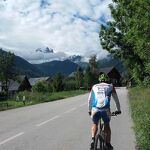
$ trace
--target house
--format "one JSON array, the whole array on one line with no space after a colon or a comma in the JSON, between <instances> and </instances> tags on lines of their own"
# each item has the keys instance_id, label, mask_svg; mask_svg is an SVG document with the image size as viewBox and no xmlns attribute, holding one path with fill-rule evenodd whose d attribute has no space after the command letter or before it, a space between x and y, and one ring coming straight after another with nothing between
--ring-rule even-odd
<instances>
[{"instance_id":1,"label":"house","mask_svg":"<svg viewBox=\"0 0 150 150\"><path fill-rule=\"evenodd\" d=\"M38 78L30 78L29 81L30 85L32 86L41 81L46 81L50 80L50 77L40 77Z\"/></svg>"},{"instance_id":2,"label":"house","mask_svg":"<svg viewBox=\"0 0 150 150\"><path fill-rule=\"evenodd\" d=\"M9 79L7 83L8 91L8 93L12 95L13 94L19 91L26 91L24 90L30 91L31 90L31 86L28 80L27 76L18 76L17 80ZM1 92L3 88L2 89L3 86L1 81L0 84L0 92Z\"/></svg>"},{"instance_id":3,"label":"house","mask_svg":"<svg viewBox=\"0 0 150 150\"><path fill-rule=\"evenodd\" d=\"M26 91L31 91L32 86L31 85L27 77L28 76L23 75L18 77L18 81L20 84L18 90L19 91L23 91L28 90Z\"/></svg>"},{"instance_id":4,"label":"house","mask_svg":"<svg viewBox=\"0 0 150 150\"><path fill-rule=\"evenodd\" d=\"M20 83L17 81L15 81L11 79L9 79L8 86L8 92L9 94L13 94L19 91L19 89Z\"/></svg>"},{"instance_id":5,"label":"house","mask_svg":"<svg viewBox=\"0 0 150 150\"><path fill-rule=\"evenodd\" d=\"M98 71L101 73L104 73L108 75L111 80L111 81L114 85L119 86L121 85L121 80L120 82L121 76L120 72L115 68L117 67L105 67L107 68L102 68Z\"/></svg>"},{"instance_id":6,"label":"house","mask_svg":"<svg viewBox=\"0 0 150 150\"><path fill-rule=\"evenodd\" d=\"M12 93L10 92L14 93L18 91L19 85L20 85L18 81L15 81L11 79L9 79L7 83L8 91L8 93ZM2 82L0 82L0 92L4 91L4 84L3 86Z\"/></svg>"}]
</instances>

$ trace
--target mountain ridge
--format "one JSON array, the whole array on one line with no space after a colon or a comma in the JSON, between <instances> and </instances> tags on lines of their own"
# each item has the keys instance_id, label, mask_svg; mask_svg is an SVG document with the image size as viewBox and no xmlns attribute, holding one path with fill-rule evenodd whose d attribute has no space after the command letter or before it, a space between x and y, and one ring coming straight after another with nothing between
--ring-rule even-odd
<instances>
[{"instance_id":1,"label":"mountain ridge","mask_svg":"<svg viewBox=\"0 0 150 150\"><path fill-rule=\"evenodd\" d=\"M14 73L16 73L22 75L27 75L29 77L34 77L49 76L53 76L59 72L60 73L66 76L67 75L71 74L73 72L77 70L78 64L75 63L69 60L60 61L56 60L49 62L38 64L32 64L27 61L21 57L19 56L14 55L13 69L12 69ZM7 52L1 49L0 50L0 56L3 53L7 53Z\"/></svg>"},{"instance_id":2,"label":"mountain ridge","mask_svg":"<svg viewBox=\"0 0 150 150\"><path fill-rule=\"evenodd\" d=\"M48 62L37 64L32 64L27 61L23 58L15 55L13 67L13 72L15 72L21 75L26 75L29 77L34 77L49 76L53 76L59 72L65 76L66 76L76 71L79 66L85 70L89 64L88 62L83 62L79 61L82 57L78 55L72 55L74 56L69 58L73 58L73 60L68 59L62 60L64 61L56 60L55 60ZM124 71L124 69L122 63L118 60L111 57L113 56L109 55L108 58L106 58L102 60L98 60L98 68L101 68L114 66L122 72ZM4 52L8 53L7 52L0 49L0 55L3 51ZM75 58L77 58L78 61L77 62ZM72 61L75 60L75 62Z\"/></svg>"},{"instance_id":3,"label":"mountain ridge","mask_svg":"<svg viewBox=\"0 0 150 150\"><path fill-rule=\"evenodd\" d=\"M46 73L51 76L52 76L60 72L61 73L64 75L68 75L75 71L77 69L78 65L73 62L69 61L71 60L67 60L61 61L55 60L54 61L38 64L32 64L35 66L40 70Z\"/></svg>"}]
</instances>

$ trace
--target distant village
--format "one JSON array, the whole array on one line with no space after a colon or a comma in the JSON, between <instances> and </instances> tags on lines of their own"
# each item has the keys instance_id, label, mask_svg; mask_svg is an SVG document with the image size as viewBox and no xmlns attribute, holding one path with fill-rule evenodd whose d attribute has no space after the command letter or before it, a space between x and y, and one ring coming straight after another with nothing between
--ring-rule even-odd
<instances>
[{"instance_id":1,"label":"distant village","mask_svg":"<svg viewBox=\"0 0 150 150\"><path fill-rule=\"evenodd\" d=\"M28 77L24 75L20 75L17 80L9 79L8 86L7 84L8 88L8 91L9 95L12 95L20 91L32 91L32 86L33 86L37 83L41 81L43 81L47 82L51 80L51 77L44 77L32 78L28 78ZM121 85L121 81L120 80L122 75L121 74L116 68L117 67L105 67L107 68L102 68L98 71L101 73L106 73L109 77L114 85L119 86ZM66 78L73 78L75 76L75 72L73 72ZM3 88L1 82L0 83L0 92L1 92Z\"/></svg>"}]
</instances>

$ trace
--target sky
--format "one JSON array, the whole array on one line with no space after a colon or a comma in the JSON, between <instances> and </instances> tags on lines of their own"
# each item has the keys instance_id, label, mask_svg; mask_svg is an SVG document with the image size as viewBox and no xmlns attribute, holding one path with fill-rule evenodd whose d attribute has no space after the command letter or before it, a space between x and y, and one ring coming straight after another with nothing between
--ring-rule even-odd
<instances>
[{"instance_id":1,"label":"sky","mask_svg":"<svg viewBox=\"0 0 150 150\"><path fill-rule=\"evenodd\" d=\"M14 54L22 57L31 63L38 63L55 60L62 60L67 57L73 55L81 55L87 61L91 55L97 55L97 59L103 58L107 56L108 52L102 49L99 38L100 24L106 24L107 21L111 20L111 14L109 9L107 5L113 2L110 0L0 0L0 48L9 51L13 52ZM53 49L54 53L46 53L36 52L36 48L43 48L48 47Z\"/></svg>"}]
</instances>

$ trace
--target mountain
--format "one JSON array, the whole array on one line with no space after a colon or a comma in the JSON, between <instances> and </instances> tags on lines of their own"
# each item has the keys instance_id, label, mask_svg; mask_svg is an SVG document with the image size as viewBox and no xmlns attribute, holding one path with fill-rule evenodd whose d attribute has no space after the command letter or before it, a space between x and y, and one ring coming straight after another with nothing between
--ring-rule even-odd
<instances>
[{"instance_id":1,"label":"mountain","mask_svg":"<svg viewBox=\"0 0 150 150\"><path fill-rule=\"evenodd\" d=\"M74 55L70 56L66 59L64 60L69 60L75 63L79 66L84 70L88 67L88 62L84 62L82 61L83 57L79 55Z\"/></svg>"},{"instance_id":2,"label":"mountain","mask_svg":"<svg viewBox=\"0 0 150 150\"><path fill-rule=\"evenodd\" d=\"M77 63L84 71L89 65L89 63L87 62L77 62Z\"/></svg>"},{"instance_id":3,"label":"mountain","mask_svg":"<svg viewBox=\"0 0 150 150\"><path fill-rule=\"evenodd\" d=\"M48 47L41 47L43 48L38 48L35 50L36 52L49 53L54 53L53 49L52 49Z\"/></svg>"},{"instance_id":4,"label":"mountain","mask_svg":"<svg viewBox=\"0 0 150 150\"><path fill-rule=\"evenodd\" d=\"M123 61L122 63L119 59L115 58L114 58L112 54L108 55L106 58L99 60L98 61L98 68L114 67L116 67L116 68L120 73L120 74L124 75L122 74L126 74L127 70L123 63Z\"/></svg>"},{"instance_id":5,"label":"mountain","mask_svg":"<svg viewBox=\"0 0 150 150\"><path fill-rule=\"evenodd\" d=\"M97 60L97 66L99 69L104 68L111 67L115 67L120 73L121 74L123 75L126 74L127 70L126 68L120 60L116 58L115 59L111 53L110 55L109 55L105 58ZM89 63L88 62L84 62L80 61L76 63L84 70L88 67Z\"/></svg>"},{"instance_id":6,"label":"mountain","mask_svg":"<svg viewBox=\"0 0 150 150\"><path fill-rule=\"evenodd\" d=\"M71 59L67 59L63 61L54 60L56 61L47 62L39 64L32 64L27 61L21 57L17 56L14 57L13 72L16 74L22 75L26 75L30 77L34 77L49 76L53 76L57 73L59 72L64 75L68 75L76 71L78 66L79 66L84 69L83 70L87 68L88 64L87 62L82 62L81 59L82 57L78 55L74 55L69 58ZM98 68L102 68L107 67L116 66L116 67L119 71L123 72L126 70L121 61L120 61L109 56L106 59L98 60ZM3 53L7 53L7 52L0 49L0 55ZM76 62L73 62L74 61Z\"/></svg>"},{"instance_id":7,"label":"mountain","mask_svg":"<svg viewBox=\"0 0 150 150\"><path fill-rule=\"evenodd\" d=\"M46 76L47 74L43 72L33 65L28 62L22 58L18 56L15 56L14 59L13 71L17 73L18 74L22 75L26 75L30 77L35 77Z\"/></svg>"},{"instance_id":8,"label":"mountain","mask_svg":"<svg viewBox=\"0 0 150 150\"><path fill-rule=\"evenodd\" d=\"M73 56L69 56L67 59L71 61L76 63L81 62L82 56L78 55L71 55Z\"/></svg>"},{"instance_id":9,"label":"mountain","mask_svg":"<svg viewBox=\"0 0 150 150\"><path fill-rule=\"evenodd\" d=\"M68 75L75 71L77 71L76 70L78 66L77 64L69 60L59 61L54 61L38 64L31 64L27 61L25 60L21 57L15 55L14 57L13 68L13 72L18 75L26 75L30 77L34 77L49 76L53 76L57 73L59 72L63 74L64 75ZM0 49L0 56L3 53L7 53L7 52Z\"/></svg>"},{"instance_id":10,"label":"mountain","mask_svg":"<svg viewBox=\"0 0 150 150\"><path fill-rule=\"evenodd\" d=\"M43 72L51 76L52 76L60 72L60 73L64 75L68 75L77 70L78 65L69 60L59 61L55 60L55 61L48 62L40 64L34 64L34 66Z\"/></svg>"}]
</instances>

